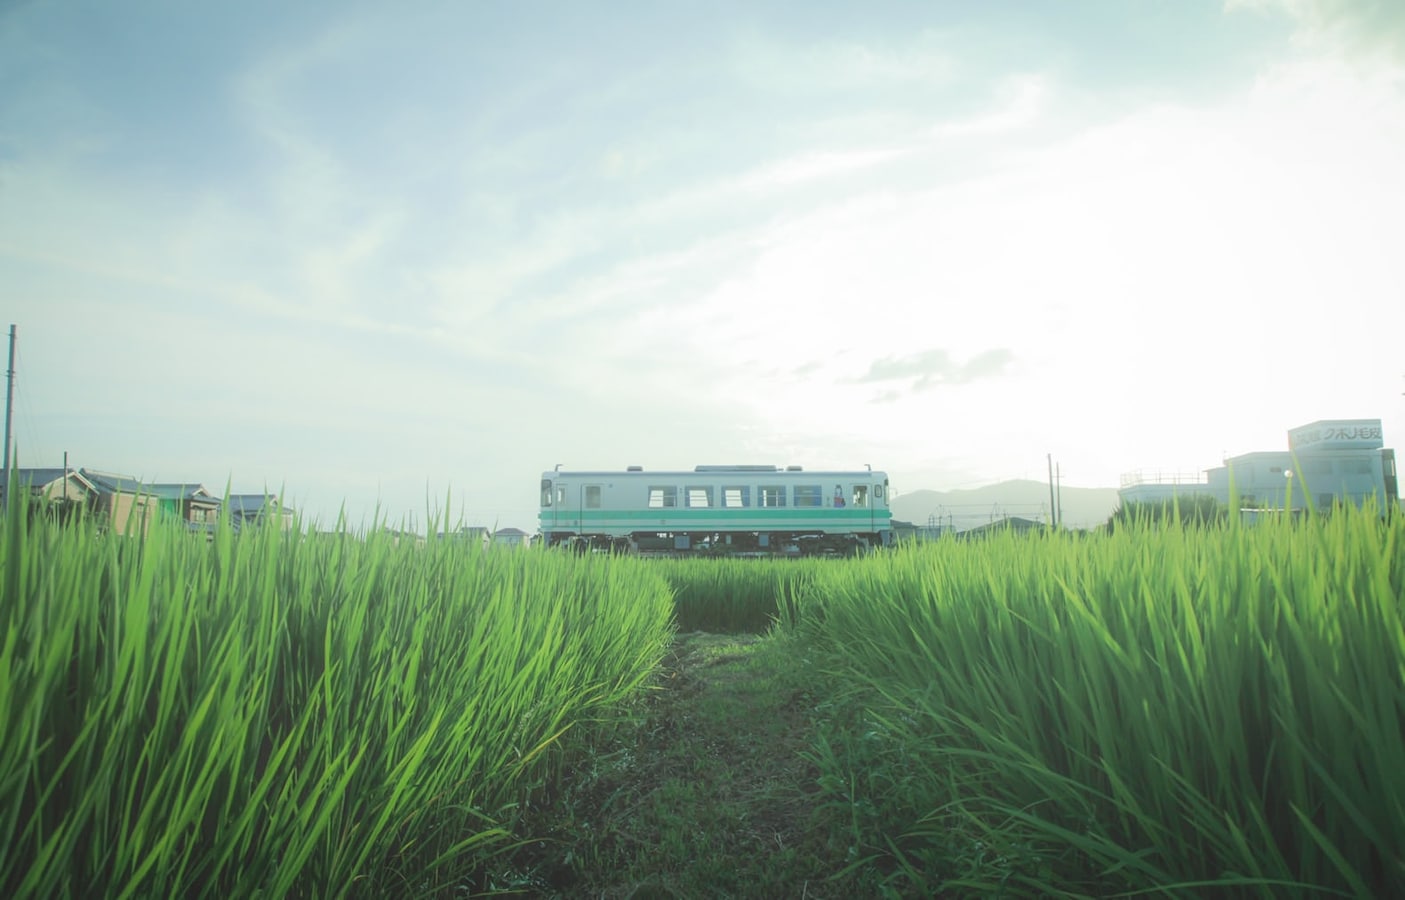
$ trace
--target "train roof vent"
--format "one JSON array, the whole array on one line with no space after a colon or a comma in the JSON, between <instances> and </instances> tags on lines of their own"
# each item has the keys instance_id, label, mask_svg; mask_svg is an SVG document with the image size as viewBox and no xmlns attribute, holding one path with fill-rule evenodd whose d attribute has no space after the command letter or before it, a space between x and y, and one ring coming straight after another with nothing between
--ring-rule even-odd
<instances>
[{"instance_id":1,"label":"train roof vent","mask_svg":"<svg viewBox=\"0 0 1405 900\"><path fill-rule=\"evenodd\" d=\"M694 472L777 472L777 467L773 465L697 465Z\"/></svg>"},{"instance_id":2,"label":"train roof vent","mask_svg":"<svg viewBox=\"0 0 1405 900\"><path fill-rule=\"evenodd\" d=\"M639 465L628 465L626 471L631 472L643 472L643 467Z\"/></svg>"},{"instance_id":3,"label":"train roof vent","mask_svg":"<svg viewBox=\"0 0 1405 900\"><path fill-rule=\"evenodd\" d=\"M799 465L786 465L786 471L796 472L803 471L803 467Z\"/></svg>"}]
</instances>

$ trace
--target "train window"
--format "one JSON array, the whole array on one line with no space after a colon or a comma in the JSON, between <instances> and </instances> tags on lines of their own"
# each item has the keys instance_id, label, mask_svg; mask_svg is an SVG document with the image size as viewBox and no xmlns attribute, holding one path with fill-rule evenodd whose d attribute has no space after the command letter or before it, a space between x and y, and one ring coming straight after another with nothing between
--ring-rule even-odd
<instances>
[{"instance_id":1,"label":"train window","mask_svg":"<svg viewBox=\"0 0 1405 900\"><path fill-rule=\"evenodd\" d=\"M874 485L873 491L873 495L875 500L882 499L883 495L883 485Z\"/></svg>"},{"instance_id":2,"label":"train window","mask_svg":"<svg viewBox=\"0 0 1405 900\"><path fill-rule=\"evenodd\" d=\"M649 491L649 508L671 508L677 506L677 489L673 486L650 486Z\"/></svg>"},{"instance_id":3,"label":"train window","mask_svg":"<svg viewBox=\"0 0 1405 900\"><path fill-rule=\"evenodd\" d=\"M597 485L587 485L585 488L585 508L600 508L602 499L601 496L601 486Z\"/></svg>"},{"instance_id":4,"label":"train window","mask_svg":"<svg viewBox=\"0 0 1405 900\"><path fill-rule=\"evenodd\" d=\"M794 507L819 507L823 505L823 491L820 485L796 485L794 489Z\"/></svg>"},{"instance_id":5,"label":"train window","mask_svg":"<svg viewBox=\"0 0 1405 900\"><path fill-rule=\"evenodd\" d=\"M543 479L541 482L541 503L542 507L548 507L552 506L553 495L551 479Z\"/></svg>"},{"instance_id":6,"label":"train window","mask_svg":"<svg viewBox=\"0 0 1405 900\"><path fill-rule=\"evenodd\" d=\"M729 508L744 508L750 506L750 486L732 486L723 488L723 505Z\"/></svg>"},{"instance_id":7,"label":"train window","mask_svg":"<svg viewBox=\"0 0 1405 900\"><path fill-rule=\"evenodd\" d=\"M868 485L855 485L853 490L852 503L853 507L868 507Z\"/></svg>"},{"instance_id":8,"label":"train window","mask_svg":"<svg viewBox=\"0 0 1405 900\"><path fill-rule=\"evenodd\" d=\"M760 507L785 507L785 488L782 486L763 486L759 488Z\"/></svg>"},{"instance_id":9,"label":"train window","mask_svg":"<svg viewBox=\"0 0 1405 900\"><path fill-rule=\"evenodd\" d=\"M709 486L691 486L686 489L686 501L688 507L699 508L712 507L712 488Z\"/></svg>"}]
</instances>

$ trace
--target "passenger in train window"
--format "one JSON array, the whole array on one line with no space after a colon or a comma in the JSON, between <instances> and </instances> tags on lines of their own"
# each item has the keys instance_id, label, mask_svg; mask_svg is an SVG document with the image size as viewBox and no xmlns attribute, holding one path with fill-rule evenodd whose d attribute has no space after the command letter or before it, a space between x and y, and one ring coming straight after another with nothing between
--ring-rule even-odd
<instances>
[{"instance_id":1,"label":"passenger in train window","mask_svg":"<svg viewBox=\"0 0 1405 900\"><path fill-rule=\"evenodd\" d=\"M841 485L836 485L833 498L833 505L837 508L845 506L845 500L844 499Z\"/></svg>"}]
</instances>

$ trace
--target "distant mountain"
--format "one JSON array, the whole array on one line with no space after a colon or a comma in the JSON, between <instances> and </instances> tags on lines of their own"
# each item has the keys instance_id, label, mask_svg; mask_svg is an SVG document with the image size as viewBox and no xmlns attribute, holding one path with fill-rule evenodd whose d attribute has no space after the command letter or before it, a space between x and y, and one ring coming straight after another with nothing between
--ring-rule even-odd
<instances>
[{"instance_id":1,"label":"distant mountain","mask_svg":"<svg viewBox=\"0 0 1405 900\"><path fill-rule=\"evenodd\" d=\"M1012 480L978 488L947 491L918 490L898 493L890 502L894 518L921 526L937 521L961 531L1007 516L1014 516L1046 522L1050 520L1050 492L1048 483L1031 480ZM1063 523L1068 528L1088 528L1104 524L1119 504L1118 491L1114 488L1084 488L1064 486L1058 491Z\"/></svg>"}]
</instances>

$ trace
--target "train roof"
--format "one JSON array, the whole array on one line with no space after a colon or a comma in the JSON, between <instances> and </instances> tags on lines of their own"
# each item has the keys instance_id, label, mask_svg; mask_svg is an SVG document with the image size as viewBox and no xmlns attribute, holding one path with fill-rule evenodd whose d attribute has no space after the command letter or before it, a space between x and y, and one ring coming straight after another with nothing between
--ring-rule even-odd
<instances>
[{"instance_id":1,"label":"train roof","mask_svg":"<svg viewBox=\"0 0 1405 900\"><path fill-rule=\"evenodd\" d=\"M700 475L710 476L731 474L749 476L767 475L786 476L883 476L884 472L880 470L864 469L805 469L799 466L749 465L700 465L691 470L667 469L647 470L640 466L630 466L625 469L599 470L575 470L561 469L543 472L543 477L564 476L624 476L645 475L686 477Z\"/></svg>"}]
</instances>

